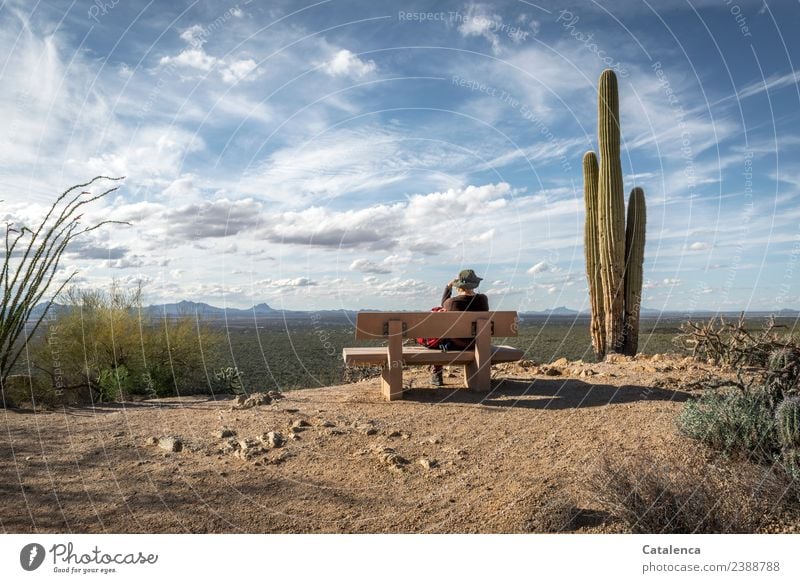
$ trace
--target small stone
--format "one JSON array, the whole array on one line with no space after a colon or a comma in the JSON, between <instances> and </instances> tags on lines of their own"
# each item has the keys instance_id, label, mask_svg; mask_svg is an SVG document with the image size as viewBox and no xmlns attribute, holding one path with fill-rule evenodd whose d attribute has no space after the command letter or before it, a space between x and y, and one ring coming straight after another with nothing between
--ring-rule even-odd
<instances>
[{"instance_id":1,"label":"small stone","mask_svg":"<svg viewBox=\"0 0 800 583\"><path fill-rule=\"evenodd\" d=\"M397 438L401 437L402 433L397 430L393 430L387 433L387 438Z\"/></svg>"},{"instance_id":2,"label":"small stone","mask_svg":"<svg viewBox=\"0 0 800 583\"><path fill-rule=\"evenodd\" d=\"M170 452L180 452L183 448L182 442L179 438L173 437L163 437L158 440L158 445L160 448Z\"/></svg>"},{"instance_id":3,"label":"small stone","mask_svg":"<svg viewBox=\"0 0 800 583\"><path fill-rule=\"evenodd\" d=\"M556 368L550 367L548 367L543 370L543 374L546 376L562 376L562 374L560 370Z\"/></svg>"},{"instance_id":4,"label":"small stone","mask_svg":"<svg viewBox=\"0 0 800 583\"><path fill-rule=\"evenodd\" d=\"M551 366L558 367L562 367L566 366L570 364L569 360L563 357L562 357L551 363Z\"/></svg>"},{"instance_id":5,"label":"small stone","mask_svg":"<svg viewBox=\"0 0 800 583\"><path fill-rule=\"evenodd\" d=\"M125 436L125 433L122 431L120 431L113 434L112 437L116 438L120 438Z\"/></svg>"},{"instance_id":6,"label":"small stone","mask_svg":"<svg viewBox=\"0 0 800 583\"><path fill-rule=\"evenodd\" d=\"M296 434L297 433L293 433L289 435L289 439L296 441L301 439L300 435Z\"/></svg>"},{"instance_id":7,"label":"small stone","mask_svg":"<svg viewBox=\"0 0 800 583\"><path fill-rule=\"evenodd\" d=\"M225 428L215 432L215 437L219 439L223 439L233 437L237 434L235 431L231 429Z\"/></svg>"},{"instance_id":8,"label":"small stone","mask_svg":"<svg viewBox=\"0 0 800 583\"><path fill-rule=\"evenodd\" d=\"M293 421L290 428L294 429L298 429L302 430L306 428L310 427L310 423L308 421L301 419Z\"/></svg>"},{"instance_id":9,"label":"small stone","mask_svg":"<svg viewBox=\"0 0 800 583\"><path fill-rule=\"evenodd\" d=\"M342 430L337 428L330 428L327 433L330 435L342 435L346 432Z\"/></svg>"},{"instance_id":10,"label":"small stone","mask_svg":"<svg viewBox=\"0 0 800 583\"><path fill-rule=\"evenodd\" d=\"M25 461L31 461L33 458L33 456L26 456L25 459Z\"/></svg>"},{"instance_id":11,"label":"small stone","mask_svg":"<svg viewBox=\"0 0 800 583\"><path fill-rule=\"evenodd\" d=\"M284 396L282 392L274 390L270 390L267 394L273 400L279 400L284 398Z\"/></svg>"},{"instance_id":12,"label":"small stone","mask_svg":"<svg viewBox=\"0 0 800 583\"><path fill-rule=\"evenodd\" d=\"M418 464L420 465L427 470L434 468L438 465L436 461L428 458L418 458Z\"/></svg>"},{"instance_id":13,"label":"small stone","mask_svg":"<svg viewBox=\"0 0 800 583\"><path fill-rule=\"evenodd\" d=\"M152 446L160 444L159 443L159 438L154 436L152 436L147 438L145 442L147 446Z\"/></svg>"},{"instance_id":14,"label":"small stone","mask_svg":"<svg viewBox=\"0 0 800 583\"><path fill-rule=\"evenodd\" d=\"M278 448L283 446L285 442L285 439L281 433L275 431L271 431L266 433L261 436L261 441L267 445L271 448Z\"/></svg>"},{"instance_id":15,"label":"small stone","mask_svg":"<svg viewBox=\"0 0 800 583\"><path fill-rule=\"evenodd\" d=\"M442 442L441 437L437 436L431 436L424 439L419 443L424 444L439 444Z\"/></svg>"},{"instance_id":16,"label":"small stone","mask_svg":"<svg viewBox=\"0 0 800 583\"><path fill-rule=\"evenodd\" d=\"M299 412L299 409L295 408L285 408L284 411L291 414Z\"/></svg>"},{"instance_id":17,"label":"small stone","mask_svg":"<svg viewBox=\"0 0 800 583\"><path fill-rule=\"evenodd\" d=\"M325 428L335 427L336 425L335 423L329 420L323 420L319 423L321 427L327 427Z\"/></svg>"},{"instance_id":18,"label":"small stone","mask_svg":"<svg viewBox=\"0 0 800 583\"><path fill-rule=\"evenodd\" d=\"M378 433L378 432L377 428L373 427L369 427L364 430L364 434L368 436L374 435Z\"/></svg>"}]
</instances>

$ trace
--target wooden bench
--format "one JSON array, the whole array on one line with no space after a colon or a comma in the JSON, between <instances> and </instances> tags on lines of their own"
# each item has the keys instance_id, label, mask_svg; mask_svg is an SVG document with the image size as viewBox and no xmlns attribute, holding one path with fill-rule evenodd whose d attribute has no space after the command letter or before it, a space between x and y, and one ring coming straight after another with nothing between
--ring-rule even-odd
<instances>
[{"instance_id":1,"label":"wooden bench","mask_svg":"<svg viewBox=\"0 0 800 583\"><path fill-rule=\"evenodd\" d=\"M364 348L350 347L343 349L344 363L349 366L382 366L381 387L384 398L389 401L401 399L403 391L402 370L403 365L464 365L465 386L471 390L490 391L491 363L516 361L523 358L523 351L509 346L491 346L491 336L502 337L518 336L518 314L513 311L491 311L486 312L361 312L357 314L355 338L362 340L382 339L388 341L388 346ZM403 346L404 339L413 339L418 337L435 338L475 338L474 347L463 351L456 350L446 351L431 349L421 346Z\"/></svg>"}]
</instances>

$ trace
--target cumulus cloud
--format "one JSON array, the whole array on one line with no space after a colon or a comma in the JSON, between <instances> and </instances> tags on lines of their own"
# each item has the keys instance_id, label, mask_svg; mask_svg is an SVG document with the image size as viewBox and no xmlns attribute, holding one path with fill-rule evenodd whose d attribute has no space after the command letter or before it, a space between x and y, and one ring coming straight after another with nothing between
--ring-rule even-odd
<instances>
[{"instance_id":1,"label":"cumulus cloud","mask_svg":"<svg viewBox=\"0 0 800 583\"><path fill-rule=\"evenodd\" d=\"M245 199L233 201L225 198L214 201L205 201L163 211L161 215L168 228L168 235L186 240L226 237L257 227L262 219L261 212L261 204L251 199Z\"/></svg>"},{"instance_id":2,"label":"cumulus cloud","mask_svg":"<svg viewBox=\"0 0 800 583\"><path fill-rule=\"evenodd\" d=\"M341 49L328 61L322 65L322 71L328 75L334 77L343 77L360 78L375 71L377 67L373 60L364 61L347 49Z\"/></svg>"},{"instance_id":3,"label":"cumulus cloud","mask_svg":"<svg viewBox=\"0 0 800 583\"><path fill-rule=\"evenodd\" d=\"M538 274L546 272L550 270L550 265L545 261L540 261L526 271L530 274Z\"/></svg>"},{"instance_id":4,"label":"cumulus cloud","mask_svg":"<svg viewBox=\"0 0 800 583\"><path fill-rule=\"evenodd\" d=\"M348 268L352 271L358 271L364 273L386 274L391 272L391 269L369 260L365 259L357 259L352 262Z\"/></svg>"},{"instance_id":5,"label":"cumulus cloud","mask_svg":"<svg viewBox=\"0 0 800 583\"><path fill-rule=\"evenodd\" d=\"M218 58L207 53L203 47L206 41L204 29L197 24L181 32L180 36L189 46L173 56L166 55L160 59L159 64L164 67L176 67L186 69L192 69L206 73L217 72L225 83L233 84L244 79L253 79L257 76L252 74L257 68L257 62L251 58Z\"/></svg>"},{"instance_id":6,"label":"cumulus cloud","mask_svg":"<svg viewBox=\"0 0 800 583\"><path fill-rule=\"evenodd\" d=\"M701 241L697 241L688 245L688 250L693 251L703 251L709 249L710 247L709 243Z\"/></svg>"}]
</instances>

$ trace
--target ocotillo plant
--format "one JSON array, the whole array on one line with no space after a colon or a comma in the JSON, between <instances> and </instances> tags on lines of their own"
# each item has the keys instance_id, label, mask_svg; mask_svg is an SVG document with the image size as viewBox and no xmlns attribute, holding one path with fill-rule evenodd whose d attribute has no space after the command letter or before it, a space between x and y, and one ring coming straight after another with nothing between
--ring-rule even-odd
<instances>
[{"instance_id":1,"label":"ocotillo plant","mask_svg":"<svg viewBox=\"0 0 800 583\"><path fill-rule=\"evenodd\" d=\"M598 214L597 203L598 165L597 158L594 152L587 152L583 159L584 187L584 198L586 213L584 239L584 246L587 276L589 284L590 303L591 309L590 332L596 358L601 359L606 352L605 335L604 309L600 268L600 255L598 235Z\"/></svg>"},{"instance_id":2,"label":"ocotillo plant","mask_svg":"<svg viewBox=\"0 0 800 583\"><path fill-rule=\"evenodd\" d=\"M43 300L53 284L63 254L73 239L107 224L120 223L119 221L105 220L86 226L81 224L82 207L106 196L119 188L114 187L94 196L82 189L92 186L100 180L118 181L123 179L99 176L86 183L73 186L58 197L37 227L31 228L6 223L5 236L5 254L0 270L0 284L4 293L0 305L0 391L5 387L5 382L24 350L27 339L33 336L46 316L55 296L62 291L76 273L69 274L57 288L54 294L46 299L47 304L35 320L30 330L25 331L34 309Z\"/></svg>"},{"instance_id":3,"label":"ocotillo plant","mask_svg":"<svg viewBox=\"0 0 800 583\"><path fill-rule=\"evenodd\" d=\"M598 90L598 141L600 158L597 170L593 173L592 164L597 165L595 154L589 151L584 157L584 187L586 210L585 248L592 313L590 329L596 354L600 359L607 352L634 354L637 349L642 280L642 269L645 233L645 212L644 191L640 188L633 189L627 229L631 234L626 237L625 205L620 154L620 133L618 87L615 73L609 69L600 74ZM599 279L594 275L595 249L599 260ZM603 320L603 332L597 332L596 317ZM602 342L597 334L604 335Z\"/></svg>"}]
</instances>

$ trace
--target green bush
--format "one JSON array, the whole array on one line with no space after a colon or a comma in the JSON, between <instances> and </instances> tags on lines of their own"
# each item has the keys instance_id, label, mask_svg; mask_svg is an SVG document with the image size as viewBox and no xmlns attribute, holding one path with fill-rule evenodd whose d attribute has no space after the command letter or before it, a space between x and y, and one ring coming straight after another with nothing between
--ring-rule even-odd
<instances>
[{"instance_id":1,"label":"green bush","mask_svg":"<svg viewBox=\"0 0 800 583\"><path fill-rule=\"evenodd\" d=\"M800 397L789 397L782 401L777 407L775 413L775 419L777 434L781 444L784 448L791 449L800 448Z\"/></svg>"},{"instance_id":2,"label":"green bush","mask_svg":"<svg viewBox=\"0 0 800 583\"><path fill-rule=\"evenodd\" d=\"M30 342L30 352L34 367L49 377L54 387L62 387L67 393L84 392L94 400L107 401L126 399L132 395L161 396L209 391L209 376L204 354L217 353L223 337L193 315L164 318L154 317L142 309L141 288L126 291L114 285L110 291L70 289L61 300L64 304L53 317L46 320L43 332Z\"/></svg>"},{"instance_id":3,"label":"green bush","mask_svg":"<svg viewBox=\"0 0 800 583\"><path fill-rule=\"evenodd\" d=\"M705 393L701 397L687 402L677 419L679 429L686 435L727 453L743 453L761 462L771 462L778 449L772 411L769 397L764 391L758 390L749 392L738 390Z\"/></svg>"}]
</instances>

